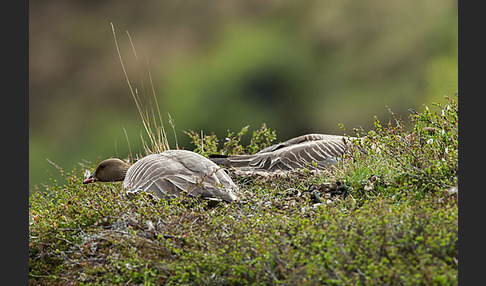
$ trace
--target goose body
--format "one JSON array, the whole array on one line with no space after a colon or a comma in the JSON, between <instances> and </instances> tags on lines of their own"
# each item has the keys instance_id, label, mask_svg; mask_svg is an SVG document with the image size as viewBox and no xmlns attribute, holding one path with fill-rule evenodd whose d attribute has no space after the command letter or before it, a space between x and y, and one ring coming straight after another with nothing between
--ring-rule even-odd
<instances>
[{"instance_id":1,"label":"goose body","mask_svg":"<svg viewBox=\"0 0 486 286\"><path fill-rule=\"evenodd\" d=\"M318 134L308 134L293 138L281 143L273 145L262 150L257 153L250 155L220 156L217 155L209 158L214 162L223 166L237 168L247 171L266 171L271 172L304 169L324 169L337 163L338 159L342 157L348 146L348 137L338 135Z\"/></svg>"},{"instance_id":2,"label":"goose body","mask_svg":"<svg viewBox=\"0 0 486 286\"><path fill-rule=\"evenodd\" d=\"M187 196L198 197L208 197L217 198L230 202L238 200L237 194L238 188L227 174L217 165L208 159L194 152L183 150L168 150L161 153L149 155L139 160L131 166L118 159L108 159L100 163L91 176L83 182L84 184L94 181L119 181L123 180L123 189L129 192L150 191L155 193L159 198L168 199Z\"/></svg>"}]
</instances>

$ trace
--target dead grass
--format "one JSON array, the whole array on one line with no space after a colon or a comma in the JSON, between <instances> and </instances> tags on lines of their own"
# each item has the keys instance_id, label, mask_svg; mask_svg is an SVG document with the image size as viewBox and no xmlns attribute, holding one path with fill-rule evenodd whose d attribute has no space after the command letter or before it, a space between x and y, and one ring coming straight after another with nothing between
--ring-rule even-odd
<instances>
[{"instance_id":1,"label":"dead grass","mask_svg":"<svg viewBox=\"0 0 486 286\"><path fill-rule=\"evenodd\" d=\"M133 54L139 67L141 93L138 89L133 87L126 70L124 62L118 44L115 29L111 22L112 31L115 44L120 63L127 83L131 94L141 118L148 141L145 140L141 133L141 139L143 144L145 155L159 153L160 153L171 148L167 139L167 135L161 113L154 87L148 59L146 59L146 69L150 84L149 92L145 86L143 78L142 66L140 62L133 42L128 31L126 33L131 45ZM169 114L169 122L174 129L173 121ZM176 148L178 148L177 141L176 142ZM177 138L174 131L174 136ZM149 93L151 97L148 96Z\"/></svg>"}]
</instances>

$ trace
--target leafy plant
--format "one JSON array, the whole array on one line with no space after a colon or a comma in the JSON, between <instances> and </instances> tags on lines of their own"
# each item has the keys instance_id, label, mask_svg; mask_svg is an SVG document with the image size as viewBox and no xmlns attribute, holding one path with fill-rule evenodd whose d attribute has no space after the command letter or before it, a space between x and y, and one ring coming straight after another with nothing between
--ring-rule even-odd
<instances>
[{"instance_id":1,"label":"leafy plant","mask_svg":"<svg viewBox=\"0 0 486 286\"><path fill-rule=\"evenodd\" d=\"M374 160L381 168L376 175L384 174L387 179L395 181L396 185L395 191L400 191L404 188L422 198L426 193L451 188L458 184L458 104L452 99L446 97L448 104L444 106L435 103L436 111L431 111L426 105L422 114L412 109L410 119L413 124L412 132L406 131L404 122L401 118L397 118L394 113L390 110L391 119L385 126L375 117L375 129L366 133L362 132L364 140L356 141L355 148L351 150L352 163Z\"/></svg>"},{"instance_id":2,"label":"leafy plant","mask_svg":"<svg viewBox=\"0 0 486 286\"><path fill-rule=\"evenodd\" d=\"M253 154L273 144L276 139L276 132L268 128L264 122L260 129L253 131L252 137L248 146L242 146L240 142L242 138L248 131L249 126L245 126L237 133L228 131L228 135L224 138L224 142L222 148L218 150L219 141L217 137L213 132L211 135L205 135L197 133L191 130L188 132L184 132L191 138L191 142L196 147L193 151L205 156L208 156L214 154L228 155Z\"/></svg>"},{"instance_id":3,"label":"leafy plant","mask_svg":"<svg viewBox=\"0 0 486 286\"><path fill-rule=\"evenodd\" d=\"M259 151L272 145L276 139L277 136L275 131L268 128L267 127L265 123L263 123L260 129L253 131L253 135L248 146L246 148L246 152L250 154L253 154L259 152Z\"/></svg>"},{"instance_id":4,"label":"leafy plant","mask_svg":"<svg viewBox=\"0 0 486 286\"><path fill-rule=\"evenodd\" d=\"M219 142L217 137L213 132L209 135L204 134L198 135L200 134L195 132L191 130L189 132L185 131L183 132L186 134L192 139L191 143L193 143L195 147L193 151L207 157L212 154L217 154L218 152L218 146Z\"/></svg>"}]
</instances>

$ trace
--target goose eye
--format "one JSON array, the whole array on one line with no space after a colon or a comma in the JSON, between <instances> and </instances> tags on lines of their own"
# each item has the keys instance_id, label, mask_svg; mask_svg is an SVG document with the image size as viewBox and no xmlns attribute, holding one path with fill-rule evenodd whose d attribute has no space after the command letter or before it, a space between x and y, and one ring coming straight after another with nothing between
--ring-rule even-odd
<instances>
[{"instance_id":1,"label":"goose eye","mask_svg":"<svg viewBox=\"0 0 486 286\"><path fill-rule=\"evenodd\" d=\"M105 168L106 166L106 164L100 164L98 168L101 169Z\"/></svg>"}]
</instances>

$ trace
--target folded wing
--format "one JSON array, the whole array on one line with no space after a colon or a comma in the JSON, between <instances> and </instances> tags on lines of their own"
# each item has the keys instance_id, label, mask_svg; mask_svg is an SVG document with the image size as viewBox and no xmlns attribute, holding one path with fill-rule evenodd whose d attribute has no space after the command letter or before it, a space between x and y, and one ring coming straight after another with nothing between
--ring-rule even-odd
<instances>
[{"instance_id":1,"label":"folded wing","mask_svg":"<svg viewBox=\"0 0 486 286\"><path fill-rule=\"evenodd\" d=\"M284 142L270 146L253 155L241 155L225 157L221 156L216 156L210 159L214 162L223 166L228 167L240 168L243 170L257 170L273 172L279 170L314 169L324 169L332 165L337 163L338 159L342 157L348 146L347 137L337 135L317 134L308 134L293 138Z\"/></svg>"},{"instance_id":2,"label":"folded wing","mask_svg":"<svg viewBox=\"0 0 486 286\"><path fill-rule=\"evenodd\" d=\"M182 150L169 150L162 153L149 155L136 162L128 171L124 183L124 188L131 191L153 191L159 198L171 198L184 196L203 197L215 197L229 202L238 200L237 194L238 188L227 174L218 166L206 158L193 152Z\"/></svg>"}]
</instances>

